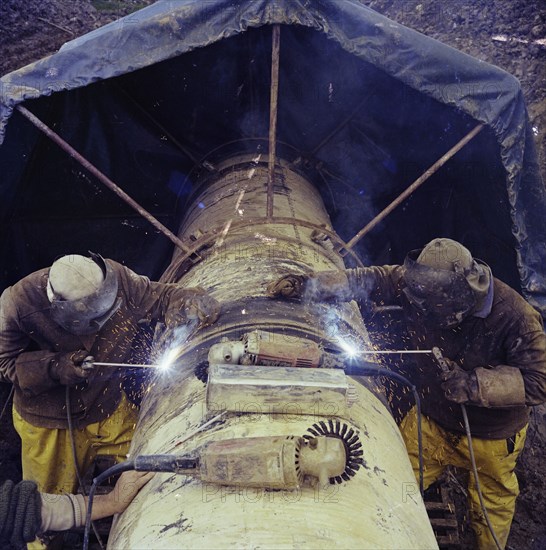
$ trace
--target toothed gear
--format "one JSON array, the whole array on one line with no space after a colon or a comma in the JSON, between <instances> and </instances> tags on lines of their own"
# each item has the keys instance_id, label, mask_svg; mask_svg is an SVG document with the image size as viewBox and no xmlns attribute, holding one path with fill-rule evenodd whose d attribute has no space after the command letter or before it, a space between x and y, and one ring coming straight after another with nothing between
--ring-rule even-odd
<instances>
[{"instance_id":1,"label":"toothed gear","mask_svg":"<svg viewBox=\"0 0 546 550\"><path fill-rule=\"evenodd\" d=\"M314 424L308 431L311 435L305 433L303 437L308 440L319 436L334 437L340 439L344 444L346 455L346 464L344 472L340 476L336 476L329 479L331 484L338 484L351 479L356 473L360 466L365 465L363 457L362 444L360 441L358 432L343 422L329 419L326 424L325 420Z\"/></svg>"}]
</instances>

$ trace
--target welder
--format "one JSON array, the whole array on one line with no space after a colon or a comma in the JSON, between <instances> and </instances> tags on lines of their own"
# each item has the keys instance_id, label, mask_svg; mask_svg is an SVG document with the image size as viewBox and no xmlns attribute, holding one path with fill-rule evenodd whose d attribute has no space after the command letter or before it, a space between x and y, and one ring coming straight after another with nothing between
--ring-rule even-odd
<instances>
[{"instance_id":1,"label":"welder","mask_svg":"<svg viewBox=\"0 0 546 550\"><path fill-rule=\"evenodd\" d=\"M452 239L436 238L421 249L408 253L403 265L378 266L307 274L289 274L271 283L268 288L269 296L326 301L355 299L362 308L371 302L402 307L411 345L416 349L440 348L451 370L443 374L430 354L415 355L416 365L412 377L419 388L422 401L424 480L425 488L431 485L448 465L471 470L469 448L460 404L464 404L468 415L480 485L487 513L498 542L487 525L473 478L469 476L469 503L471 522L479 548L497 548L497 542L504 548L509 534L519 488L514 468L524 445L531 407L546 401L546 337L540 314L514 290L493 276L489 266L472 256L467 248ZM415 473L419 471L415 407L403 419L400 427Z\"/></svg>"},{"instance_id":2,"label":"welder","mask_svg":"<svg viewBox=\"0 0 546 550\"><path fill-rule=\"evenodd\" d=\"M126 458L138 413L123 391L123 370L94 366L91 357L98 361L128 362L132 356L132 344L142 321L163 323L175 336L180 326L197 328L213 323L219 315L219 303L202 288L182 288L178 285L155 282L114 261L92 253L90 257L71 255L60 257L51 266L30 274L3 292L0 301L0 375L2 380L12 382L14 386L13 421L22 441L22 478L36 482L40 491L50 493L74 492L77 487L76 461L80 473L86 472L97 454L113 456L118 462Z\"/></svg>"}]
</instances>

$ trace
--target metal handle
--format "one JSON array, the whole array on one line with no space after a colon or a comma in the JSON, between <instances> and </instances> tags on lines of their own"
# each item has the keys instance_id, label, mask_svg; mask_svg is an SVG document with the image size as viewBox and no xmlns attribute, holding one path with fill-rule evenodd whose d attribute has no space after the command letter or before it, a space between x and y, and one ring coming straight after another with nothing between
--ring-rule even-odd
<instances>
[{"instance_id":1,"label":"metal handle","mask_svg":"<svg viewBox=\"0 0 546 550\"><path fill-rule=\"evenodd\" d=\"M84 358L84 359L81 365L81 369L85 371L91 371L95 369L94 357L90 355L89 355Z\"/></svg>"},{"instance_id":2,"label":"metal handle","mask_svg":"<svg viewBox=\"0 0 546 550\"><path fill-rule=\"evenodd\" d=\"M432 347L432 352L433 356L443 372L448 374L451 370L446 360L438 347Z\"/></svg>"}]
</instances>

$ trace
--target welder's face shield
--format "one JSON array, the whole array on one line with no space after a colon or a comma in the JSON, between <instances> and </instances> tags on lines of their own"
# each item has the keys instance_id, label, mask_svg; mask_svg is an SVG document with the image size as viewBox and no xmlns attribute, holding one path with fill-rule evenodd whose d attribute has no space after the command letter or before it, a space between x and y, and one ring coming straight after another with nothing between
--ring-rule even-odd
<instances>
[{"instance_id":1,"label":"welder's face shield","mask_svg":"<svg viewBox=\"0 0 546 550\"><path fill-rule=\"evenodd\" d=\"M475 306L476 300L474 293L468 283L463 270L452 271L434 268L417 263L416 259L421 251L413 250L407 256L404 263L404 279L406 286L403 291L410 303L425 320L441 328L451 328L459 324L468 316Z\"/></svg>"},{"instance_id":2,"label":"welder's face shield","mask_svg":"<svg viewBox=\"0 0 546 550\"><path fill-rule=\"evenodd\" d=\"M66 300L56 294L49 280L47 290L51 305L50 310L52 319L63 328L74 335L88 335L98 332L108 320L121 306L121 298L117 298L118 282L116 274L108 263L99 254L92 254L92 259L102 268L104 275L104 280L101 287L93 293L78 300Z\"/></svg>"}]
</instances>

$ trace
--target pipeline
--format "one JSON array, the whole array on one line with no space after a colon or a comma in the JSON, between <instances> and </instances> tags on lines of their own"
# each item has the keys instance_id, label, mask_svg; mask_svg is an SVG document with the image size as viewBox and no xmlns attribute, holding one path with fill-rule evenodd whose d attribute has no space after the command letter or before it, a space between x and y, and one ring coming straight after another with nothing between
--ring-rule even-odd
<instances>
[{"instance_id":1,"label":"pipeline","mask_svg":"<svg viewBox=\"0 0 546 550\"><path fill-rule=\"evenodd\" d=\"M342 258L328 242L317 243L311 225L323 225L327 233L333 231L326 209L314 185L280 159L276 158L273 218L267 219L268 157L239 156L215 163L217 171L197 182L177 236L188 243L220 227L225 228L200 252L201 260L183 271L176 282L184 286L204 286L222 305L221 317L214 325L194 331L186 342L176 342L176 334L157 334L157 341L184 348L169 371L152 370L152 380L146 392L129 457L164 455L192 456L195 451L223 442L292 437L308 441L322 437L341 441L347 453L343 471L334 473L325 486L306 475L290 487L245 483L234 486L212 477L205 480L196 475L157 474L122 515L115 520L109 539L109 548L237 547L316 548L346 547L433 548L437 545L401 435L387 407L382 388L371 375L354 378L317 357L316 350L339 350L339 338L356 343L359 349L370 349L366 328L356 303L316 304L268 299L266 291L267 284L288 272L297 274L345 268ZM226 359L218 350L232 342L243 343L239 359ZM184 253L175 249L169 273L175 273ZM294 348L305 352L293 361L288 351ZM234 463L221 459L217 462L217 470ZM275 222L275 217L295 220L293 224ZM262 453L274 453L273 445Z\"/></svg>"}]
</instances>

